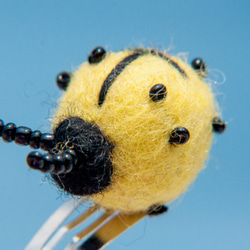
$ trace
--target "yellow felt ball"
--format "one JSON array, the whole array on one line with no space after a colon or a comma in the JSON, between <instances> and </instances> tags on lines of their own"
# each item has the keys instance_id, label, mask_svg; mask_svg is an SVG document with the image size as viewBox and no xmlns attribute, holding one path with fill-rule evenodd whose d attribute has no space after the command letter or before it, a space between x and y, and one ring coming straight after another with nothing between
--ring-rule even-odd
<instances>
[{"instance_id":1,"label":"yellow felt ball","mask_svg":"<svg viewBox=\"0 0 250 250\"><path fill-rule=\"evenodd\" d=\"M96 203L106 208L125 211L133 211L146 210L154 204L165 204L171 202L184 192L202 168L211 146L212 136L212 122L216 115L214 97L209 86L204 81L202 77L202 69L196 70L178 58L150 49L134 49L113 53L101 53L95 50L89 58L89 62L83 63L76 72L72 75L70 83L60 101L58 109L54 117L53 125L54 131L64 121L71 117L79 118L98 127L105 137L113 146L109 154L109 159L112 165L112 171L108 185L99 192L95 191L88 193L87 197L92 199ZM85 176L76 175L80 183L84 182ZM66 182L59 185L63 188ZM58 183L62 179L59 174ZM65 143L65 148L69 144Z\"/></svg>"}]
</instances>

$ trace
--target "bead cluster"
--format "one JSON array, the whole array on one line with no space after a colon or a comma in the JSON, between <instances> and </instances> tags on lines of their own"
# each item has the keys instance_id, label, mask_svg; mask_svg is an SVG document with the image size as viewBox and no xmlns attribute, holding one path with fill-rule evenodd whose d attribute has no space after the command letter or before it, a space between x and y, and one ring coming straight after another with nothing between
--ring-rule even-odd
<instances>
[{"instance_id":1,"label":"bead cluster","mask_svg":"<svg viewBox=\"0 0 250 250\"><path fill-rule=\"evenodd\" d=\"M61 174L66 174L72 171L74 166L77 162L77 156L74 150L73 150L68 149L63 152L58 154L55 154L47 153L43 155L41 153L34 151L28 154L27 158L26 160L29 167L36 170L39 170L44 173Z\"/></svg>"},{"instance_id":2,"label":"bead cluster","mask_svg":"<svg viewBox=\"0 0 250 250\"><path fill-rule=\"evenodd\" d=\"M18 145L29 145L33 149L39 149L50 152L56 145L55 138L53 134L46 133L42 133L38 130L32 131L30 128L22 126L17 127L14 123L9 123L5 124L1 119L0 121L0 136L4 142L9 143L13 141ZM39 170L44 173L60 174L65 173L65 174L71 172L74 166L77 162L77 156L74 150L67 149L63 152L58 154L51 153L47 153L43 155L41 153L34 151L28 154L27 159L27 163L30 168L34 169Z\"/></svg>"},{"instance_id":3,"label":"bead cluster","mask_svg":"<svg viewBox=\"0 0 250 250\"><path fill-rule=\"evenodd\" d=\"M17 126L13 123L9 123L5 124L1 119L0 121L0 137L1 135L3 141L8 143L14 141L16 144L21 145L28 145L33 149L37 149L39 148L45 151L48 151L55 147L55 142L54 135L52 134L46 133L42 133L38 130L32 131L30 128L22 126L16 127Z\"/></svg>"}]
</instances>

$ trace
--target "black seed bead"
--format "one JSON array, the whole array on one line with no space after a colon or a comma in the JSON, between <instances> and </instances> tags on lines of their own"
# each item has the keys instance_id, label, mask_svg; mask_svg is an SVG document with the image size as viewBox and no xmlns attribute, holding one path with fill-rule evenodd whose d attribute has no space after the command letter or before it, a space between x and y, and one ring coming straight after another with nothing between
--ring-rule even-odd
<instances>
[{"instance_id":1,"label":"black seed bead","mask_svg":"<svg viewBox=\"0 0 250 250\"><path fill-rule=\"evenodd\" d=\"M88 58L89 63L91 64L98 63L103 60L106 55L106 52L104 48L100 47L96 47L91 53Z\"/></svg>"},{"instance_id":2,"label":"black seed bead","mask_svg":"<svg viewBox=\"0 0 250 250\"><path fill-rule=\"evenodd\" d=\"M223 122L219 117L215 117L212 122L213 131L217 133L221 133L220 134L224 132L226 128L226 123Z\"/></svg>"},{"instance_id":3,"label":"black seed bead","mask_svg":"<svg viewBox=\"0 0 250 250\"><path fill-rule=\"evenodd\" d=\"M159 215L164 213L168 211L168 207L163 205L154 205L150 207L148 211L148 214L151 216Z\"/></svg>"},{"instance_id":4,"label":"black seed bead","mask_svg":"<svg viewBox=\"0 0 250 250\"><path fill-rule=\"evenodd\" d=\"M3 127L2 134L2 140L5 142L12 142L15 138L16 125L13 123L9 123L7 124Z\"/></svg>"},{"instance_id":5,"label":"black seed bead","mask_svg":"<svg viewBox=\"0 0 250 250\"><path fill-rule=\"evenodd\" d=\"M48 154L44 154L43 157L44 166L43 167L43 172L46 173L50 173L54 171L55 169L54 156L52 154L46 153Z\"/></svg>"},{"instance_id":6,"label":"black seed bead","mask_svg":"<svg viewBox=\"0 0 250 250\"><path fill-rule=\"evenodd\" d=\"M203 76L203 77L207 75L207 71L205 61L201 58L195 58L191 63L192 66L194 70L196 70L199 75Z\"/></svg>"},{"instance_id":7,"label":"black seed bead","mask_svg":"<svg viewBox=\"0 0 250 250\"><path fill-rule=\"evenodd\" d=\"M45 151L50 151L53 147L54 149L55 143L55 139L53 134L52 134L45 133L41 135L40 140L40 148Z\"/></svg>"},{"instance_id":8,"label":"black seed bead","mask_svg":"<svg viewBox=\"0 0 250 250\"><path fill-rule=\"evenodd\" d=\"M2 131L4 126L4 122L0 119L0 136L2 136Z\"/></svg>"},{"instance_id":9,"label":"black seed bead","mask_svg":"<svg viewBox=\"0 0 250 250\"><path fill-rule=\"evenodd\" d=\"M65 169L65 173L68 173L72 171L73 167L73 161L74 161L72 156L68 153L63 153L64 159Z\"/></svg>"},{"instance_id":10,"label":"black seed bead","mask_svg":"<svg viewBox=\"0 0 250 250\"><path fill-rule=\"evenodd\" d=\"M77 164L77 160L78 160L77 156L74 150L68 149L63 152L66 154L67 154L71 155L73 162L72 160L73 165L76 165Z\"/></svg>"},{"instance_id":11,"label":"black seed bead","mask_svg":"<svg viewBox=\"0 0 250 250\"><path fill-rule=\"evenodd\" d=\"M43 158L41 154L38 152L34 151L30 153L29 153L26 159L26 161L29 167L33 169L42 171L44 163L43 162Z\"/></svg>"},{"instance_id":12,"label":"black seed bead","mask_svg":"<svg viewBox=\"0 0 250 250\"><path fill-rule=\"evenodd\" d=\"M170 136L169 143L174 144L172 143L176 144L180 144L178 145L185 144L187 141L188 143L189 137L190 137L189 132L186 128L182 127L178 127L176 128L172 131Z\"/></svg>"},{"instance_id":13,"label":"black seed bead","mask_svg":"<svg viewBox=\"0 0 250 250\"><path fill-rule=\"evenodd\" d=\"M56 78L56 82L59 88L63 90L66 90L70 82L71 78L71 74L68 72L62 72L58 74Z\"/></svg>"},{"instance_id":14,"label":"black seed bead","mask_svg":"<svg viewBox=\"0 0 250 250\"><path fill-rule=\"evenodd\" d=\"M150 99L155 102L159 101L165 98L166 98L167 92L167 90L165 86L161 84L157 84L155 85L150 89L149 94Z\"/></svg>"},{"instance_id":15,"label":"black seed bead","mask_svg":"<svg viewBox=\"0 0 250 250\"><path fill-rule=\"evenodd\" d=\"M42 134L40 131L36 130L32 132L30 138L30 140L29 144L30 148L35 149L41 148L40 147L40 138Z\"/></svg>"},{"instance_id":16,"label":"black seed bead","mask_svg":"<svg viewBox=\"0 0 250 250\"><path fill-rule=\"evenodd\" d=\"M20 126L21 127L17 127L16 130L15 138L14 142L19 145L29 145L29 144L31 133L32 132L31 129L26 127Z\"/></svg>"},{"instance_id":17,"label":"black seed bead","mask_svg":"<svg viewBox=\"0 0 250 250\"><path fill-rule=\"evenodd\" d=\"M65 162L63 154L60 154L52 156L54 157L54 160L55 168L53 172L53 173L59 175L57 174L65 173L66 171L65 166Z\"/></svg>"}]
</instances>

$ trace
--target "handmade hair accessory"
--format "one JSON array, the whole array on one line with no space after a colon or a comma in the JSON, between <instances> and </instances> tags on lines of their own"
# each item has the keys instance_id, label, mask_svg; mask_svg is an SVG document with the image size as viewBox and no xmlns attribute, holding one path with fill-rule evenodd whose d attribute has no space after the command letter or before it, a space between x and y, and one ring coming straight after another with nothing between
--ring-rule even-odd
<instances>
[{"instance_id":1,"label":"handmade hair accessory","mask_svg":"<svg viewBox=\"0 0 250 250\"><path fill-rule=\"evenodd\" d=\"M39 131L33 131L26 127L17 127L12 123L5 124L0 119L0 135L5 142L13 141L20 145L28 145L32 148L46 150L44 154L34 151L27 156L28 167L50 174L52 180L63 191L78 198L78 206L83 200L78 197L88 198L93 202L93 206L73 222L59 228L60 224L74 211L76 205L74 199L66 203L54 213L37 233L25 249L53 249L68 232L79 225L97 211L103 208L104 214L89 227L72 238L66 249L101 249L127 229L147 215L157 215L167 211L165 204L169 204L183 193L201 170L210 149L213 132L222 133L227 125L220 119L215 107L214 97L209 86L203 81L207 73L207 68L203 59L199 58L194 59L190 66L178 58L153 49L130 49L115 53L107 52L101 47L97 47L90 54L87 62L83 63L75 73L62 72L56 76L57 85L65 91L59 102L59 106L54 116L52 127L52 134L44 134Z\"/></svg>"}]
</instances>

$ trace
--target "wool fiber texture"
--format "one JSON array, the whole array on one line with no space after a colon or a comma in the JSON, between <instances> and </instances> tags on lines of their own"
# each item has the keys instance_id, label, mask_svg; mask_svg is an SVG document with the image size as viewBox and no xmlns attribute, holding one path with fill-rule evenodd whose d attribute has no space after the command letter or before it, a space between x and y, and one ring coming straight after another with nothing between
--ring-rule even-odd
<instances>
[{"instance_id":1,"label":"wool fiber texture","mask_svg":"<svg viewBox=\"0 0 250 250\"><path fill-rule=\"evenodd\" d=\"M125 50L117 53L108 53L102 61L96 64L83 63L73 75L71 82L60 101L58 109L54 117L53 128L68 117L78 117L88 122L96 124L114 146L111 157L113 172L110 185L100 193L88 196L95 202L106 208L130 212L146 210L154 204L166 204L174 200L187 189L202 168L211 146L212 136L212 120L216 115L214 98L210 88L196 72L179 58L171 57L171 60L178 64L185 72L187 77L183 76L172 64L156 55L146 54L139 57L128 65L124 69L111 85L101 107L98 103L99 94L104 81L113 68L127 56L134 52L130 50ZM181 145L169 144L170 132L177 127L185 127L190 132L190 140L185 144ZM152 101L149 96L150 89L157 84L163 84L167 90L166 98L156 102Z\"/></svg>"}]
</instances>

